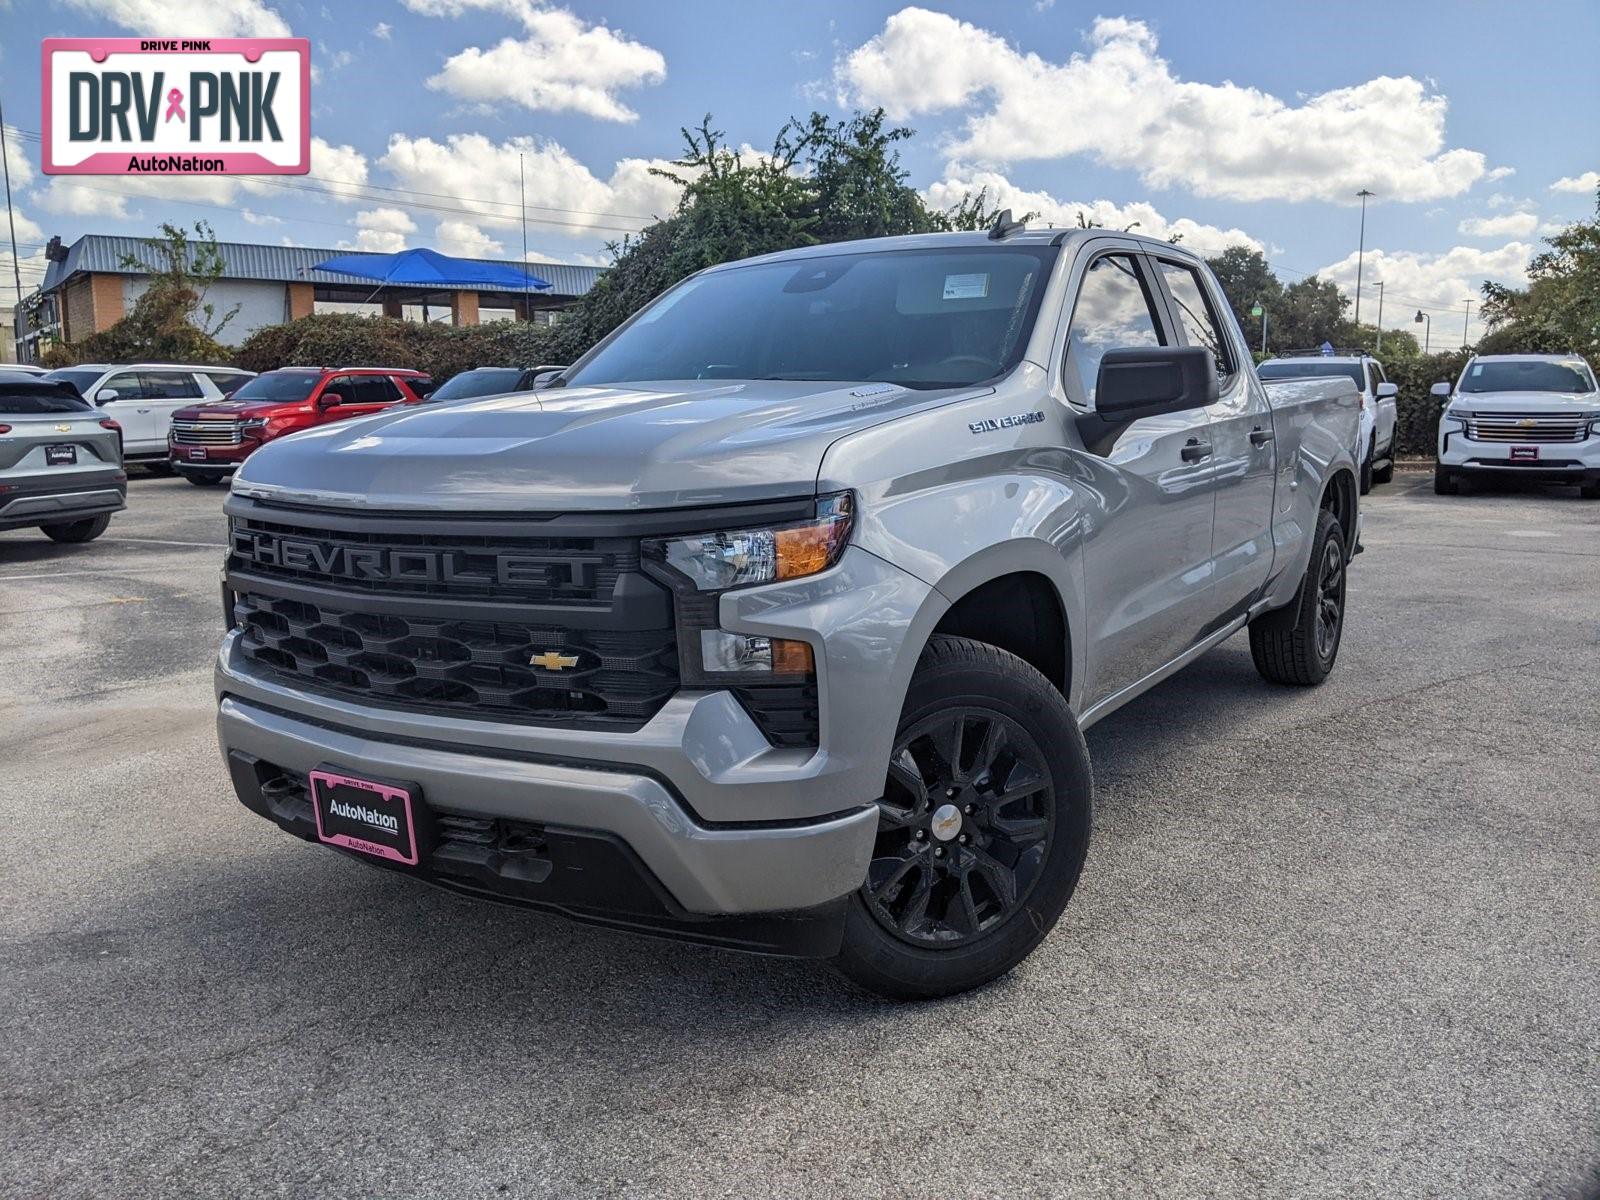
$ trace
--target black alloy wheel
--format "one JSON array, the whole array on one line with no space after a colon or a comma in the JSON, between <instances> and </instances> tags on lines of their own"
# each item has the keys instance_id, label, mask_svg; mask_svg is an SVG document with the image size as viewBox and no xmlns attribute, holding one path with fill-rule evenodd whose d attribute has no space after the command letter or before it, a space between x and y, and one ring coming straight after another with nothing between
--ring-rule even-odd
<instances>
[{"instance_id":1,"label":"black alloy wheel","mask_svg":"<svg viewBox=\"0 0 1600 1200\"><path fill-rule=\"evenodd\" d=\"M879 830L862 894L873 917L892 935L919 948L950 949L976 942L1005 924L1028 899L1039 880L1050 849L1055 814L1048 763L1035 739L1015 720L989 708L963 706L939 712L902 731L892 753L885 796L880 802Z\"/></svg>"},{"instance_id":2,"label":"black alloy wheel","mask_svg":"<svg viewBox=\"0 0 1600 1200\"><path fill-rule=\"evenodd\" d=\"M1325 662L1331 662L1339 644L1345 596L1346 576L1343 546L1339 539L1333 538L1325 542L1318 578L1318 594L1314 628L1318 654Z\"/></svg>"}]
</instances>

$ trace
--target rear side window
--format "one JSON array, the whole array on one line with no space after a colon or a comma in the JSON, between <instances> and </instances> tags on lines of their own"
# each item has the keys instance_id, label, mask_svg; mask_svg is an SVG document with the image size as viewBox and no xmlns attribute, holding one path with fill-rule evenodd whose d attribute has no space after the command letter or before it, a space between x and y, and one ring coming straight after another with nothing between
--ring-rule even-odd
<instances>
[{"instance_id":1,"label":"rear side window","mask_svg":"<svg viewBox=\"0 0 1600 1200\"><path fill-rule=\"evenodd\" d=\"M386 376L359 376L352 379L353 389L353 403L364 404L380 404L393 402L401 399L401 393L392 380Z\"/></svg>"},{"instance_id":2,"label":"rear side window","mask_svg":"<svg viewBox=\"0 0 1600 1200\"><path fill-rule=\"evenodd\" d=\"M1212 351L1219 379L1227 380L1235 371L1232 355L1215 312L1197 271L1192 267L1162 260L1160 264L1162 275L1174 302L1177 319L1187 345L1204 347Z\"/></svg>"},{"instance_id":3,"label":"rear side window","mask_svg":"<svg viewBox=\"0 0 1600 1200\"><path fill-rule=\"evenodd\" d=\"M1133 256L1125 254L1107 254L1095 260L1083 277L1068 333L1066 357L1066 380L1077 390L1073 398L1093 403L1100 362L1107 351L1120 348L1155 347L1164 344L1154 303Z\"/></svg>"},{"instance_id":4,"label":"rear side window","mask_svg":"<svg viewBox=\"0 0 1600 1200\"><path fill-rule=\"evenodd\" d=\"M36 385L10 384L0 385L0 415L34 415L88 412L93 407L75 394L69 385L42 382Z\"/></svg>"},{"instance_id":5,"label":"rear side window","mask_svg":"<svg viewBox=\"0 0 1600 1200\"><path fill-rule=\"evenodd\" d=\"M202 392L192 373L171 371L141 371L140 375L144 396L148 399L187 399L202 397Z\"/></svg>"},{"instance_id":6,"label":"rear side window","mask_svg":"<svg viewBox=\"0 0 1600 1200\"><path fill-rule=\"evenodd\" d=\"M1369 389L1375 396L1378 384L1382 381L1381 374L1375 365L1369 363L1367 366Z\"/></svg>"}]
</instances>

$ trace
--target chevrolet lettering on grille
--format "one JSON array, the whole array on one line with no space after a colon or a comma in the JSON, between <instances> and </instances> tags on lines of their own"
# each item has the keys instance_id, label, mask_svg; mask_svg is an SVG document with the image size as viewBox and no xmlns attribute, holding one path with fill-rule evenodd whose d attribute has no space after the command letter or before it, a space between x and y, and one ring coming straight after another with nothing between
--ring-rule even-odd
<instances>
[{"instance_id":1,"label":"chevrolet lettering on grille","mask_svg":"<svg viewBox=\"0 0 1600 1200\"><path fill-rule=\"evenodd\" d=\"M511 553L470 554L457 550L399 549L284 537L248 530L233 533L232 552L243 563L355 580L447 584L452 582L582 590L594 587L596 562L582 558Z\"/></svg>"}]
</instances>

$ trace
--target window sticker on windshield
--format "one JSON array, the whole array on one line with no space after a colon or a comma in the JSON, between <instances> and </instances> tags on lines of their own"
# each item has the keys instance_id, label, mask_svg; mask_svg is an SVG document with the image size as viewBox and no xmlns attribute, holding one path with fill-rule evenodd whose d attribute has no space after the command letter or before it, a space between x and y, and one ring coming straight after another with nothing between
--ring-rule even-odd
<instances>
[{"instance_id":1,"label":"window sticker on windshield","mask_svg":"<svg viewBox=\"0 0 1600 1200\"><path fill-rule=\"evenodd\" d=\"M989 292L990 275L986 273L948 274L945 278L942 297L944 301L987 298Z\"/></svg>"},{"instance_id":2,"label":"window sticker on windshield","mask_svg":"<svg viewBox=\"0 0 1600 1200\"><path fill-rule=\"evenodd\" d=\"M1483 368L1481 364L1474 364L1470 370L1469 374L1474 377L1481 375Z\"/></svg>"}]
</instances>

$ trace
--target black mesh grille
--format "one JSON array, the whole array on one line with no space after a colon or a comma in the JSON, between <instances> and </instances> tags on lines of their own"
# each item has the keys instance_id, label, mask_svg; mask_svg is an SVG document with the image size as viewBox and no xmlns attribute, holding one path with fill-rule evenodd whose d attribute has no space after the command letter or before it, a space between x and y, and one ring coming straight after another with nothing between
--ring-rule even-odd
<instances>
[{"instance_id":1,"label":"black mesh grille","mask_svg":"<svg viewBox=\"0 0 1600 1200\"><path fill-rule=\"evenodd\" d=\"M577 630L513 622L435 619L355 611L331 605L241 591L234 596L234 617L243 631L241 651L253 663L311 689L375 704L467 716L480 714L539 723L569 723L609 728L638 728L663 705L677 687L676 653L671 629L639 631ZM546 658L548 665L533 665L534 657Z\"/></svg>"}]
</instances>

